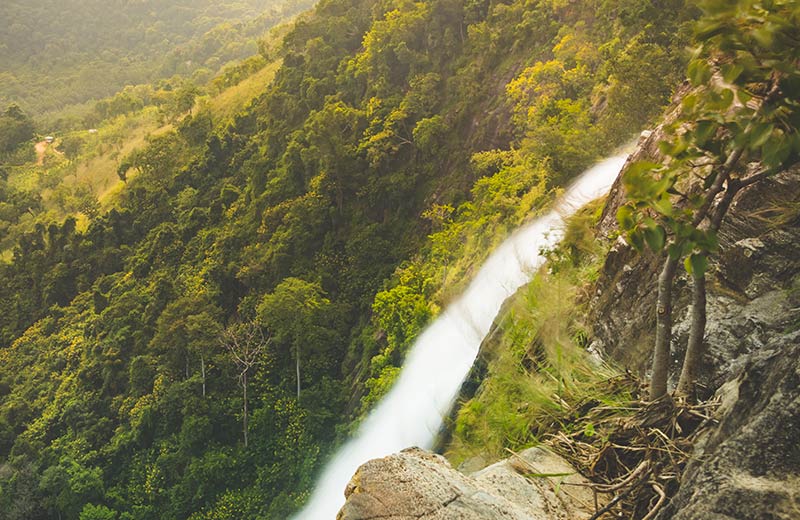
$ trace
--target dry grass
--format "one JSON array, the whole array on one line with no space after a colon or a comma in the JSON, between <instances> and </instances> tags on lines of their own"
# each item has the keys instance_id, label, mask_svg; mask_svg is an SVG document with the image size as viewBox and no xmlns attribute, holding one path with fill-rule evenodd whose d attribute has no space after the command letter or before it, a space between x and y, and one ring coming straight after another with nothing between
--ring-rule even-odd
<instances>
[{"instance_id":1,"label":"dry grass","mask_svg":"<svg viewBox=\"0 0 800 520\"><path fill-rule=\"evenodd\" d=\"M123 184L117 175L117 169L122 159L134 150L145 146L149 136L156 136L172 130L172 126L162 124L161 118L154 106L135 114L119 117L107 125L98 129L98 134L87 142L89 150L73 164L71 173L64 176L64 184L71 186L78 184L87 184L91 186L101 205L107 207L112 199L111 195L119 190Z\"/></svg>"},{"instance_id":2,"label":"dry grass","mask_svg":"<svg viewBox=\"0 0 800 520\"><path fill-rule=\"evenodd\" d=\"M236 85L225 90L218 95L207 100L207 105L218 124L227 122L238 112L248 105L252 100L262 93L271 82L282 61L276 61L268 64L260 70Z\"/></svg>"},{"instance_id":3,"label":"dry grass","mask_svg":"<svg viewBox=\"0 0 800 520\"><path fill-rule=\"evenodd\" d=\"M710 414L716 403L692 405L668 397L654 402L633 401L616 406L604 406L597 403L587 403L583 415L576 420L573 433L559 432L550 436L547 442L555 451L564 457L585 476L595 482L592 488L598 498L596 511L591 520L606 518L652 519L678 490L683 471L690 458L694 441L704 425L713 421ZM635 379L629 378L627 382L633 394L640 386Z\"/></svg>"}]
</instances>

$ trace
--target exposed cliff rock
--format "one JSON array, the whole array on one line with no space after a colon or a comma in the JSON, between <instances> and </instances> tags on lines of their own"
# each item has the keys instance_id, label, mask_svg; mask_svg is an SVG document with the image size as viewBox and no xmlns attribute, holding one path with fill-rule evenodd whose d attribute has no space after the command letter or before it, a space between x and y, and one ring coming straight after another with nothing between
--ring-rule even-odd
<instances>
[{"instance_id":1,"label":"exposed cliff rock","mask_svg":"<svg viewBox=\"0 0 800 520\"><path fill-rule=\"evenodd\" d=\"M724 401L719 413L719 425L710 429L696 446L693 459L684 473L680 490L667 509L657 517L661 520L754 519L795 519L800 517L800 393L800 331L774 339L747 359L736 376L719 391Z\"/></svg>"},{"instance_id":2,"label":"exposed cliff rock","mask_svg":"<svg viewBox=\"0 0 800 520\"><path fill-rule=\"evenodd\" d=\"M706 341L707 350L699 375L703 397L718 392L724 402L716 418L718 422L709 426L694 447L691 462L682 476L679 492L657 518L661 520L742 519L784 519L800 517L800 373L800 205L800 164L738 193L719 234L720 251L713 259L708 293ZM644 375L650 367L653 340L656 281L662 260L650 253L639 255L618 238L607 258L590 305L595 348L632 370ZM690 327L689 278L684 275L676 280L677 296L672 344L672 377L678 376ZM615 236L615 211L625 200L619 185L609 197L599 229L604 235ZM633 159L662 160L655 144L663 137L660 128L642 140Z\"/></svg>"},{"instance_id":3,"label":"exposed cliff rock","mask_svg":"<svg viewBox=\"0 0 800 520\"><path fill-rule=\"evenodd\" d=\"M414 448L385 458L369 461L360 468L346 489L347 502L338 515L338 520L364 520L382 518L397 520L456 520L502 519L513 520L579 520L591 516L592 493L586 487L573 485L588 483L557 455L539 448L529 449L510 459L497 463L471 475L465 475L453 469L443 457Z\"/></svg>"},{"instance_id":4,"label":"exposed cliff rock","mask_svg":"<svg viewBox=\"0 0 800 520\"><path fill-rule=\"evenodd\" d=\"M745 356L762 348L769 341L800 321L798 285L800 281L800 209L796 201L800 198L800 165L738 193L719 234L721 252L713 257L708 296L707 354L698 376L707 396L729 379L732 370L748 360ZM661 260L651 253L636 254L620 237L607 257L591 306L591 316L596 348L636 372L643 374L649 369L653 341L656 282ZM672 350L673 358L672 374L678 375L690 327L689 304L688 277L684 274L676 279L677 296ZM610 220L623 200L622 195L611 195L600 228L612 234ZM655 132L640 150L649 148L650 141L659 137Z\"/></svg>"}]
</instances>

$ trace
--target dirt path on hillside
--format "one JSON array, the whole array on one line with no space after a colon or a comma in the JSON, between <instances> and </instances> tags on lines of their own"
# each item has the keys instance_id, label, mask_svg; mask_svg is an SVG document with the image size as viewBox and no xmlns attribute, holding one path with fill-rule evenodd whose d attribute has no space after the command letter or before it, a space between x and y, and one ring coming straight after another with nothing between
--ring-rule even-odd
<instances>
[{"instance_id":1,"label":"dirt path on hillside","mask_svg":"<svg viewBox=\"0 0 800 520\"><path fill-rule=\"evenodd\" d=\"M40 166L44 164L44 157L48 144L46 141L40 141L35 144L35 149L37 160L36 164Z\"/></svg>"}]
</instances>

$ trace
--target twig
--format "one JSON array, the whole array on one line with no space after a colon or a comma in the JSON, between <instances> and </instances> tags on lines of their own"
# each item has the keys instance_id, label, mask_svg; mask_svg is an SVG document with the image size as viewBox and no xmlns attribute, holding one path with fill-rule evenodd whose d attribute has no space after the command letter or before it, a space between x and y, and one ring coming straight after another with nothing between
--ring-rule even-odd
<instances>
[{"instance_id":1,"label":"twig","mask_svg":"<svg viewBox=\"0 0 800 520\"><path fill-rule=\"evenodd\" d=\"M659 499L654 507L650 511L642 520L652 520L661 508L666 500L666 495L662 487L656 483L652 483L652 487L656 492L659 496Z\"/></svg>"},{"instance_id":2,"label":"twig","mask_svg":"<svg viewBox=\"0 0 800 520\"><path fill-rule=\"evenodd\" d=\"M623 499L629 495L637 486L635 485L630 487L618 495L615 496L607 505L603 507L590 517L588 520L596 520L604 514L608 512Z\"/></svg>"},{"instance_id":3,"label":"twig","mask_svg":"<svg viewBox=\"0 0 800 520\"><path fill-rule=\"evenodd\" d=\"M598 489L605 492L612 492L617 490L627 485L644 471L649 469L649 460L644 460L631 472L620 482L616 484L610 485L598 485Z\"/></svg>"}]
</instances>

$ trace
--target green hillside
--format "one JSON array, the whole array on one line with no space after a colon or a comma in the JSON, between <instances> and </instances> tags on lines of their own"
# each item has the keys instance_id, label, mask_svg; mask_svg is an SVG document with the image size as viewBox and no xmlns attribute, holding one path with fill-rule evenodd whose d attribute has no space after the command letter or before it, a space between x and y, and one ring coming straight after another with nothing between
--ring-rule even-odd
<instances>
[{"instance_id":1,"label":"green hillside","mask_svg":"<svg viewBox=\"0 0 800 520\"><path fill-rule=\"evenodd\" d=\"M275 24L311 6L312 0L244 0L232 2L153 0L126 2L34 0L30 1L8 0L0 4L0 45L0 107L15 102L27 112L40 116L111 95L127 85L148 83L178 74L203 84L230 60L245 58L257 52L259 38Z\"/></svg>"},{"instance_id":2,"label":"green hillside","mask_svg":"<svg viewBox=\"0 0 800 520\"><path fill-rule=\"evenodd\" d=\"M142 519L285 519L302 505L323 462L358 420L390 387L411 341L464 284L490 249L521 223L541 212L573 177L654 123L684 78L692 23L700 13L682 0L486 0L324 0L297 21L259 67L231 89L223 80L146 139L146 146L121 153L117 169L125 179L110 204L73 218L37 224L17 238L11 258L0 269L0 519L95 518ZM461 418L463 451L469 453L482 423L466 415Z\"/></svg>"}]
</instances>

